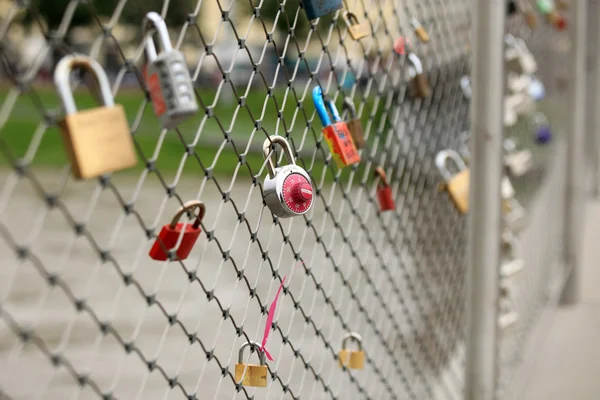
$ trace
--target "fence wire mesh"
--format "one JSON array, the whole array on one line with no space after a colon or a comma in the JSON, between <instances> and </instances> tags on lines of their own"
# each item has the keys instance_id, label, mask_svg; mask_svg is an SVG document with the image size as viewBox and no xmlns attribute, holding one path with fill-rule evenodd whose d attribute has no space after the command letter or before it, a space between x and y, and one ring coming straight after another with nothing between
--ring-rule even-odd
<instances>
[{"instance_id":1,"label":"fence wire mesh","mask_svg":"<svg viewBox=\"0 0 600 400\"><path fill-rule=\"evenodd\" d=\"M66 1L0 1L0 50L3 76L0 115L1 184L0 195L0 393L7 398L204 399L238 398L381 399L454 399L462 396L462 354L465 278L465 219L438 188L441 178L433 162L441 149L460 149L468 126L468 104L459 85L460 78L469 73L470 0L350 1L345 6L368 24L371 36L356 42L348 36L341 10L310 24L298 2L160 0ZM56 61L73 51L91 55L105 66L116 102L124 105L141 167L88 181L74 181L59 136L58 121L63 111L50 78ZM201 112L174 130L163 130L154 114L142 73L144 57L143 15L156 10L166 19L174 48L185 52ZM502 352L501 370L510 372L547 287L545 269L561 221L547 230L548 216L562 209L542 188L537 211L524 235L526 278L518 284L519 328ZM303 217L276 219L263 201L263 179L267 172L261 149L265 138L275 134L287 137L299 164L312 176L316 197L313 209ZM338 170L327 148L310 94L316 84L340 107L345 96L354 100L367 140L360 165ZM170 222L177 209L190 199L200 199L207 206L200 237L187 260L157 262L147 254L162 226ZM261 341L270 303L285 279L267 347L275 360L268 363L268 387L257 389L236 384L234 369L240 347L247 341ZM536 56L544 83L554 80L556 33L543 25L533 33L517 20L509 22L508 31L525 39ZM421 60L433 91L428 98L413 98L407 89L406 58L391 50L397 38L404 37ZM362 335L366 361L364 371L341 369L336 362L343 335L352 331ZM555 194L565 177L535 172L516 184L518 195L532 199L542 182ZM373 171L380 165L388 175L397 207L393 212L379 213ZM96 103L97 91L84 89L89 80L78 75L77 105L86 109ZM560 169L560 145L535 153L542 172L548 164ZM409 19L417 18L431 34L428 44L417 40ZM258 363L257 355L246 351L243 363ZM530 129L519 126L522 138L531 138ZM547 83L548 92L560 93Z\"/></svg>"}]
</instances>

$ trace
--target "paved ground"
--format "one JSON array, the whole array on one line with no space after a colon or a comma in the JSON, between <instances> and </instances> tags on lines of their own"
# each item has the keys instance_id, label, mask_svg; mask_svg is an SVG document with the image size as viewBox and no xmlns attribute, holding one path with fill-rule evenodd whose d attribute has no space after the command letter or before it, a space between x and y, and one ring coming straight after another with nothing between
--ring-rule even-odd
<instances>
[{"instance_id":1,"label":"paved ground","mask_svg":"<svg viewBox=\"0 0 600 400\"><path fill-rule=\"evenodd\" d=\"M586 218L580 301L577 305L559 308L552 318L542 342L524 393L522 400L595 400L600 399L600 321L600 293L597 286L600 281L598 234L600 223L600 201L588 203L586 210Z\"/></svg>"}]
</instances>

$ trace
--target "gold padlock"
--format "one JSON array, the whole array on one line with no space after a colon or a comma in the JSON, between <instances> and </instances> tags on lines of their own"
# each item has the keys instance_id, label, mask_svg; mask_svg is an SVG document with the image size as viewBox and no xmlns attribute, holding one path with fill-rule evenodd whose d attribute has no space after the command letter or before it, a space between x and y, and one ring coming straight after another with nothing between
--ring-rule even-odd
<instances>
[{"instance_id":1,"label":"gold padlock","mask_svg":"<svg viewBox=\"0 0 600 400\"><path fill-rule=\"evenodd\" d=\"M431 89L428 82L425 74L423 68L421 61L416 54L412 52L408 54L408 59L411 64L409 71L409 77L411 80L410 84L413 95L420 98L428 97L431 93Z\"/></svg>"},{"instance_id":2,"label":"gold padlock","mask_svg":"<svg viewBox=\"0 0 600 400\"><path fill-rule=\"evenodd\" d=\"M241 383L243 386L260 387L266 387L268 370L266 365L265 354L261 349L261 345L256 342L245 342L239 350L238 362L235 366L235 379L237 383ZM251 352L255 351L259 353L259 359L260 365L246 364L243 363L243 352L246 347L250 347Z\"/></svg>"},{"instance_id":3,"label":"gold padlock","mask_svg":"<svg viewBox=\"0 0 600 400\"><path fill-rule=\"evenodd\" d=\"M350 12L345 12L344 16L344 20L347 26L349 33L353 40L359 40L369 35L369 29L367 25L360 23L357 17L354 13Z\"/></svg>"},{"instance_id":4,"label":"gold padlock","mask_svg":"<svg viewBox=\"0 0 600 400\"><path fill-rule=\"evenodd\" d=\"M77 179L87 179L97 177L104 174L129 168L136 165L137 159L125 112L121 105L115 105L106 74L98 62L87 56L73 53L62 58L56 67L54 75L55 84L66 114L60 124L67 153L71 163L73 176ZM70 74L74 68L83 68L92 74L99 88L104 106L78 112L75 103L69 80Z\"/></svg>"},{"instance_id":5,"label":"gold padlock","mask_svg":"<svg viewBox=\"0 0 600 400\"><path fill-rule=\"evenodd\" d=\"M339 352L338 361L339 365L341 368L345 367L351 369L364 369L364 365L365 355L362 349L362 338L359 334L352 332L344 336L342 340L342 348ZM346 347L348 340L352 340L356 342L358 346L358 350L347 350L347 347Z\"/></svg>"},{"instance_id":6,"label":"gold padlock","mask_svg":"<svg viewBox=\"0 0 600 400\"><path fill-rule=\"evenodd\" d=\"M439 152L436 157L436 165L443 177L445 182L440 188L447 191L456 207L461 213L466 214L469 208L469 170L457 151L447 149ZM449 159L453 161L459 172L453 175L447 168L447 162Z\"/></svg>"},{"instance_id":7,"label":"gold padlock","mask_svg":"<svg viewBox=\"0 0 600 400\"><path fill-rule=\"evenodd\" d=\"M418 20L414 18L411 18L411 24L417 37L419 38L421 42L425 43L429 42L430 38L429 34L428 33Z\"/></svg>"},{"instance_id":8,"label":"gold padlock","mask_svg":"<svg viewBox=\"0 0 600 400\"><path fill-rule=\"evenodd\" d=\"M343 109L348 111L348 120L346 124L350 132L356 147L358 149L364 148L365 146L364 132L362 127L361 120L357 116L356 108L353 102L349 97L345 97L343 105Z\"/></svg>"}]
</instances>

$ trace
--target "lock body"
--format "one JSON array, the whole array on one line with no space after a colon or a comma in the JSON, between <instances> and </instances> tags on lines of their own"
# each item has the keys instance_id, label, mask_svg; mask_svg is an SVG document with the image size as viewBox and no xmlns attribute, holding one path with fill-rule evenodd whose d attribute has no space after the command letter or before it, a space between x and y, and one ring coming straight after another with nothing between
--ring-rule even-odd
<instances>
[{"instance_id":1,"label":"lock body","mask_svg":"<svg viewBox=\"0 0 600 400\"><path fill-rule=\"evenodd\" d=\"M459 211L464 214L468 213L469 203L469 170L463 170L456 175L446 184L446 188L452 200L456 206Z\"/></svg>"},{"instance_id":2,"label":"lock body","mask_svg":"<svg viewBox=\"0 0 600 400\"><path fill-rule=\"evenodd\" d=\"M341 9L343 5L342 0L302 0L302 4L305 10L307 16L309 20L313 20L329 14Z\"/></svg>"},{"instance_id":3,"label":"lock body","mask_svg":"<svg viewBox=\"0 0 600 400\"><path fill-rule=\"evenodd\" d=\"M392 190L390 186L383 186L379 185L377 189L377 194L379 205L380 211L390 211L395 209L395 204L392 193Z\"/></svg>"},{"instance_id":4,"label":"lock body","mask_svg":"<svg viewBox=\"0 0 600 400\"><path fill-rule=\"evenodd\" d=\"M411 88L412 92L416 97L423 98L430 96L431 90L427 78L423 73L415 74L411 81Z\"/></svg>"},{"instance_id":5,"label":"lock body","mask_svg":"<svg viewBox=\"0 0 600 400\"><path fill-rule=\"evenodd\" d=\"M504 158L504 162L507 168L511 175L515 177L519 177L524 175L532 169L533 165L533 156L530 150L523 150L521 151L507 154Z\"/></svg>"},{"instance_id":6,"label":"lock body","mask_svg":"<svg viewBox=\"0 0 600 400\"><path fill-rule=\"evenodd\" d=\"M312 184L308 174L304 169L294 164L276 168L275 167L273 179L269 175L265 178L263 190L265 202L273 214L281 218L287 218L304 214L309 211L312 206L314 201Z\"/></svg>"},{"instance_id":7,"label":"lock body","mask_svg":"<svg viewBox=\"0 0 600 400\"><path fill-rule=\"evenodd\" d=\"M347 127L350 132L352 138L356 148L361 149L365 147L364 131L363 130L361 121L358 119L353 119L347 123Z\"/></svg>"},{"instance_id":8,"label":"lock body","mask_svg":"<svg viewBox=\"0 0 600 400\"><path fill-rule=\"evenodd\" d=\"M174 228L167 224L162 229L152 247L149 253L150 257L156 260L164 261L168 259L168 251L174 248L183 229L184 231L182 241L176 252L177 257L181 260L186 259L189 255L201 232L200 227L196 228L191 224L186 224L184 229L184 223L177 223Z\"/></svg>"},{"instance_id":9,"label":"lock body","mask_svg":"<svg viewBox=\"0 0 600 400\"><path fill-rule=\"evenodd\" d=\"M261 387L267 387L267 376L268 370L266 365L262 365L244 364L236 363L235 368L235 378L236 382L241 382L242 386Z\"/></svg>"},{"instance_id":10,"label":"lock body","mask_svg":"<svg viewBox=\"0 0 600 400\"><path fill-rule=\"evenodd\" d=\"M500 274L502 278L508 278L520 272L524 269L525 262L521 259L513 259L505 261L501 265L500 270Z\"/></svg>"},{"instance_id":11,"label":"lock body","mask_svg":"<svg viewBox=\"0 0 600 400\"><path fill-rule=\"evenodd\" d=\"M323 128L322 132L325 138L331 152L334 160L339 168L341 168L360 162L360 156L352 138L351 134L346 123L341 121L339 122L335 122Z\"/></svg>"},{"instance_id":12,"label":"lock body","mask_svg":"<svg viewBox=\"0 0 600 400\"><path fill-rule=\"evenodd\" d=\"M364 23L355 23L357 24L352 24L348 26L348 31L350 35L353 40L359 40L368 36L369 34L369 27Z\"/></svg>"},{"instance_id":13,"label":"lock body","mask_svg":"<svg viewBox=\"0 0 600 400\"><path fill-rule=\"evenodd\" d=\"M183 54L180 51L173 50L160 53L155 60L147 65L146 70L146 80L149 88L154 111L159 118L164 128L169 129L176 127L181 122L194 115L198 110L198 105L195 96L193 85Z\"/></svg>"},{"instance_id":14,"label":"lock body","mask_svg":"<svg viewBox=\"0 0 600 400\"><path fill-rule=\"evenodd\" d=\"M124 110L121 104L109 107L100 107L81 111L74 114L67 114L60 124L63 138L68 157L71 162L73 176L77 179L87 179L133 167L138 163Z\"/></svg>"},{"instance_id":15,"label":"lock body","mask_svg":"<svg viewBox=\"0 0 600 400\"><path fill-rule=\"evenodd\" d=\"M425 43L429 42L430 38L430 37L428 33L423 26L420 26L415 29L415 33L419 39L421 41Z\"/></svg>"},{"instance_id":16,"label":"lock body","mask_svg":"<svg viewBox=\"0 0 600 400\"><path fill-rule=\"evenodd\" d=\"M344 349L339 351L338 362L340 367L345 367L351 369L364 369L364 360L365 356L364 351L360 350L356 351Z\"/></svg>"}]
</instances>

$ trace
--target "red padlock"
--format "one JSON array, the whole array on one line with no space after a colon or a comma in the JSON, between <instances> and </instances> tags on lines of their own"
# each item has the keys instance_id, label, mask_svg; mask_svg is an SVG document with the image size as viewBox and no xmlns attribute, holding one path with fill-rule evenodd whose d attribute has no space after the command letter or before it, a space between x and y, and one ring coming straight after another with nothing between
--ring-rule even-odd
<instances>
[{"instance_id":1,"label":"red padlock","mask_svg":"<svg viewBox=\"0 0 600 400\"><path fill-rule=\"evenodd\" d=\"M560 31L564 30L567 26L567 20L565 16L561 15L560 15L556 18L555 22L555 26L558 31Z\"/></svg>"},{"instance_id":2,"label":"red padlock","mask_svg":"<svg viewBox=\"0 0 600 400\"><path fill-rule=\"evenodd\" d=\"M381 212L386 211L390 211L395 209L395 203L392 194L392 190L387 179L387 176L385 172L380 166L375 169L375 176L380 178L377 187L377 195L379 203L379 207Z\"/></svg>"},{"instance_id":3,"label":"red padlock","mask_svg":"<svg viewBox=\"0 0 600 400\"><path fill-rule=\"evenodd\" d=\"M180 260L186 259L191 251L201 232L200 224L205 213L205 204L200 201L194 200L186 203L178 210L170 224L164 225L159 235L150 250L149 255L152 259L163 261L169 259L169 251L175 247L183 230L185 225L181 242L175 253L176 257ZM197 208L200 209L193 224L186 224L178 222L183 214Z\"/></svg>"}]
</instances>

